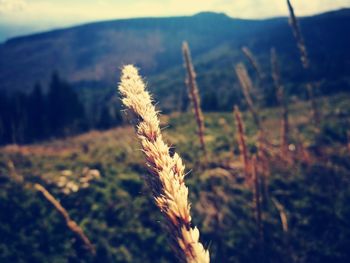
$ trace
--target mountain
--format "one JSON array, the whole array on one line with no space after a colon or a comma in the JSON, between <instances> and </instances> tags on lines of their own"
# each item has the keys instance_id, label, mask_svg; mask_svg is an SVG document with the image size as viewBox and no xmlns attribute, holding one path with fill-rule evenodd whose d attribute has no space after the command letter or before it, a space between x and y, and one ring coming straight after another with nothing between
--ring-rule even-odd
<instances>
[{"instance_id":1,"label":"mountain","mask_svg":"<svg viewBox=\"0 0 350 263\"><path fill-rule=\"evenodd\" d=\"M270 64L270 51L272 47L276 48L281 70L282 81L288 93L302 98L306 98L305 83L310 81L314 82L315 92L318 95L334 93L341 91L350 91L350 54L349 49L350 39L345 32L350 32L350 8L310 17L301 18L300 23L302 32L304 36L311 63L311 70L306 74L301 65L298 50L287 18L279 18L259 21L259 27L255 25L255 30L243 26L247 35L226 41L207 52L193 56L204 110L232 110L232 105L242 103L242 93L236 76L234 72L234 66L242 61L246 64L256 86L265 88L260 94L263 99L262 104L271 105L275 99L272 80L270 76L271 69ZM184 90L184 70L181 64L153 77L149 77L150 86L155 94L164 112L178 109L184 99L179 96ZM254 71L240 49L242 45L248 46L257 59L266 77L265 83L260 84Z\"/></svg>"},{"instance_id":2,"label":"mountain","mask_svg":"<svg viewBox=\"0 0 350 263\"><path fill-rule=\"evenodd\" d=\"M233 65L244 59L239 49L243 45L248 46L260 61L264 70L269 70L269 51L272 46L276 47L281 61L282 73L288 81L302 81L302 71L298 57L298 51L286 18L277 18L262 20L248 20L231 18L221 13L206 12L191 16L160 18L144 18L117 20L93 23L26 36L11 39L0 45L0 90L12 91L17 90L27 91L32 89L35 82L39 81L46 85L53 71L58 71L60 75L77 87L113 87L117 84L120 65L127 63L133 63L140 67L142 74L147 75L151 83L157 84L156 92L157 96L174 96L183 86L183 78L181 44L186 39L190 45L202 91L209 94L213 90L222 89L229 90L235 80L233 72ZM313 66L312 76L326 80L341 81L348 85L350 69L350 39L347 32L350 32L350 9L340 10L310 17L301 18L300 23ZM174 100L169 97L168 103L169 109L173 107ZM227 94L231 98L235 95Z\"/></svg>"},{"instance_id":3,"label":"mountain","mask_svg":"<svg viewBox=\"0 0 350 263\"><path fill-rule=\"evenodd\" d=\"M227 41L247 35L246 29L253 30L261 24L257 22L232 19L223 14L203 13L190 17L132 19L111 21L88 24L80 26L11 39L0 46L0 89L28 89L32 82L38 80L47 80L53 71L57 70L71 82L101 81L110 84L116 82L116 73L121 65L127 63L134 63L143 69L146 74L155 74L181 62L180 48L183 40L188 40L191 44L194 55L203 53Z\"/></svg>"}]
</instances>

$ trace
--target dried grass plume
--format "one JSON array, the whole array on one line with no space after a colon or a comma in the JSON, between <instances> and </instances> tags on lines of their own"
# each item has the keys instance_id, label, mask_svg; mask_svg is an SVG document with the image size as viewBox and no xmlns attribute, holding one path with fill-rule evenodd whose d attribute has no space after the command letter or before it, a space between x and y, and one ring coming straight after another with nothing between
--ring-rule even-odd
<instances>
[{"instance_id":1,"label":"dried grass plume","mask_svg":"<svg viewBox=\"0 0 350 263\"><path fill-rule=\"evenodd\" d=\"M146 178L152 190L155 202L165 217L174 250L181 261L192 263L204 263L210 261L208 252L199 241L199 230L191 225L190 205L188 199L188 189L185 184L184 180L185 174L184 172L185 168L179 155L176 152L172 157L169 153L169 147L163 140L160 128L158 114L152 102L152 98L145 88L145 85L136 68L131 65L123 66L119 89L122 99L123 104L138 117L138 123L136 129L137 135L140 140L142 148L146 158L146 162L151 175Z\"/></svg>"},{"instance_id":2,"label":"dried grass plume","mask_svg":"<svg viewBox=\"0 0 350 263\"><path fill-rule=\"evenodd\" d=\"M304 68L307 69L310 65L306 48L305 44L300 28L297 18L296 18L294 10L292 5L290 1L288 0L287 1L287 3L290 16L289 21L290 24L295 38L297 42L297 44L300 54L301 61Z\"/></svg>"},{"instance_id":3,"label":"dried grass plume","mask_svg":"<svg viewBox=\"0 0 350 263\"><path fill-rule=\"evenodd\" d=\"M253 54L248 47L244 46L243 48L242 46L242 51L244 55L245 55L252 66L256 72L260 82L263 80L264 76L261 69L259 64L257 60Z\"/></svg>"},{"instance_id":4,"label":"dried grass plume","mask_svg":"<svg viewBox=\"0 0 350 263\"><path fill-rule=\"evenodd\" d=\"M197 124L198 130L198 134L202 150L206 155L206 150L204 138L204 119L202 111L200 105L200 99L198 87L196 81L196 74L193 66L189 47L187 42L183 42L183 44L182 49L185 63L185 67L187 71L187 76L186 81L185 81L188 88L188 93L192 104L193 110Z\"/></svg>"},{"instance_id":5,"label":"dried grass plume","mask_svg":"<svg viewBox=\"0 0 350 263\"><path fill-rule=\"evenodd\" d=\"M251 96L251 93L253 89L253 84L243 63L238 63L235 68L236 74L239 80L243 93L249 109L253 117L255 123L258 128L261 129L261 122L258 114L255 108L253 100Z\"/></svg>"},{"instance_id":6,"label":"dried grass plume","mask_svg":"<svg viewBox=\"0 0 350 263\"><path fill-rule=\"evenodd\" d=\"M307 51L304 39L301 32L300 27L290 0L287 0L287 4L289 11L290 17L289 21L295 38L297 43L298 48L300 53L300 56L303 67L307 73L308 73L310 66L310 62ZM308 95L311 103L311 107L313 120L317 125L320 121L320 115L317 104L314 97L314 89L312 84L308 82L307 87L307 89Z\"/></svg>"}]
</instances>

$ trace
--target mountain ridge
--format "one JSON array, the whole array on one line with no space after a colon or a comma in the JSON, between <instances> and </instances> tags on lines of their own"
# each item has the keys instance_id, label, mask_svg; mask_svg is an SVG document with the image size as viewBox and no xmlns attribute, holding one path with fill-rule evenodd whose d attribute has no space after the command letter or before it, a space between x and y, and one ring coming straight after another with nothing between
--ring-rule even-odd
<instances>
[{"instance_id":1,"label":"mountain ridge","mask_svg":"<svg viewBox=\"0 0 350 263\"><path fill-rule=\"evenodd\" d=\"M155 79L163 79L162 74L174 68L178 68L182 65L181 44L183 40L187 40L190 45L195 64L199 61L198 70L201 77L201 72L214 67L232 71L232 66L244 58L239 50L241 46L245 45L252 49L260 61L269 61L268 55L270 47L275 46L280 54L283 62L288 61L284 68L288 74L290 79L300 79L301 69L298 59L298 52L286 17L271 18L262 20L249 20L232 18L222 13L202 12L191 16L121 19L82 24L77 26L59 29L22 37L13 38L0 45L0 90L11 92L16 90L27 91L31 90L36 82L40 82L46 87L53 71L58 71L62 77L78 87L90 86L103 87L112 87L118 80L118 70L122 64L131 63L136 64L141 70L142 74L148 76L151 81ZM337 36L350 27L350 8L315 15L301 18L300 22L310 54L312 60L320 60L319 56L325 56L324 50L329 50L329 65L341 64L343 75L349 74L349 54L345 47L349 42L344 35ZM183 80L174 80L167 78L169 83L176 83L172 90L179 89L183 84ZM226 86L234 80L230 75L226 80ZM342 58L341 63L334 61L335 57ZM204 91L208 88L208 83L201 86ZM159 90L169 89L170 84L165 86ZM203 57L206 61L203 67ZM183 73L178 77L183 79ZM219 79L217 85L222 84Z\"/></svg>"},{"instance_id":2,"label":"mountain ridge","mask_svg":"<svg viewBox=\"0 0 350 263\"><path fill-rule=\"evenodd\" d=\"M95 25L108 23L122 21L140 20L149 19L180 18L201 16L202 15L222 15L225 17L236 20L251 21L262 21L280 19L288 19L288 16L280 16L258 19L251 19L232 17L223 12L206 11L202 11L192 15L174 16L166 16L162 17L150 16L141 17L123 18L111 19L92 22L86 22L69 26L58 27L52 29L35 32L13 37L6 39L2 42L0 42L0 45L9 42L15 41L20 39L43 34L59 31L87 26L91 25ZM315 15L301 16L300 19L312 17L323 16L327 15L338 14L341 12L348 14L350 13L350 8L339 8L341 9L332 10L325 12L314 14Z\"/></svg>"}]
</instances>

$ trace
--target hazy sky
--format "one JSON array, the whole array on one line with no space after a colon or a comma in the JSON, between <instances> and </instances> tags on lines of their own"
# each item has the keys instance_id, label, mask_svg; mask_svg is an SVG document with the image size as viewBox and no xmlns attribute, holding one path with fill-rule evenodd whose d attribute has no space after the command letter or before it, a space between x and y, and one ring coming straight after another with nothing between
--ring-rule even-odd
<instances>
[{"instance_id":1,"label":"hazy sky","mask_svg":"<svg viewBox=\"0 0 350 263\"><path fill-rule=\"evenodd\" d=\"M233 17L248 18L262 18L276 16L287 15L286 0L0 0L0 28L9 25L27 30L39 30L65 26L92 21L120 18L158 16L190 15L202 11L212 11L223 12ZM318 13L343 7L350 7L350 0L292 0L297 15L308 15Z\"/></svg>"}]
</instances>

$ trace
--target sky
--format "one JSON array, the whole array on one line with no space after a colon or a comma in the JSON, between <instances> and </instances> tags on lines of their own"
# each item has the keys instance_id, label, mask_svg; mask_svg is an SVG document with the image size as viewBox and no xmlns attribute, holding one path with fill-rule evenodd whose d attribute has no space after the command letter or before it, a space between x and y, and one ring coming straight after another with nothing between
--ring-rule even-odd
<instances>
[{"instance_id":1,"label":"sky","mask_svg":"<svg viewBox=\"0 0 350 263\"><path fill-rule=\"evenodd\" d=\"M286 16L288 12L285 0L0 0L0 28L7 37L60 27L64 27L72 25L95 21L123 18L159 16L167 16L190 15L203 11L208 11L223 12L232 17L261 19L264 18L278 16ZM350 0L291 0L297 15L302 16L314 14L346 7L350 7Z\"/></svg>"}]
</instances>

